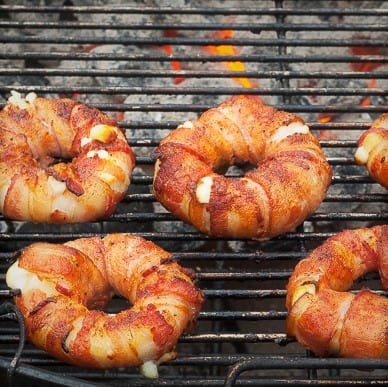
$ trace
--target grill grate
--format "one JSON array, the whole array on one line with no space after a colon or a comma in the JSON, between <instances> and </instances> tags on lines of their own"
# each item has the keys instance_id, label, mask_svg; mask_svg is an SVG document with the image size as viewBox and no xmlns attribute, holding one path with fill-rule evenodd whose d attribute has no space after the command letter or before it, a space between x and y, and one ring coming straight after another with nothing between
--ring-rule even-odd
<instances>
[{"instance_id":1,"label":"grill grate","mask_svg":"<svg viewBox=\"0 0 388 387\"><path fill-rule=\"evenodd\" d=\"M42 96L67 96L92 104L118 120L137 156L137 164L130 189L114 215L104 221L72 226L35 225L9 221L0 215L0 295L4 301L11 297L5 283L5 272L16 252L30 243L43 240L54 242L115 232L130 232L152 240L173 253L183 266L194 268L197 273L199 286L204 289L206 301L195 330L179 339L177 360L160 366L160 379L152 381L140 377L137 369L95 371L62 364L26 342L16 368L10 367L21 338L14 311L7 311L0 320L0 376L14 386L89 386L93 385L132 386L196 386L351 385L388 384L387 360L372 360L316 358L285 334L285 284L296 262L332 234L343 229L388 223L387 191L371 181L364 169L355 165L353 157L358 136L380 113L387 112L388 53L386 48L388 12L385 1L221 1L152 0L121 2L61 0L28 2L2 0L0 4L0 79L1 107L12 89L24 94L33 91ZM301 115L319 138L334 172L333 182L321 207L295 231L266 242L219 239L201 235L163 210L152 195L153 149L166 134L184 120L191 118L235 94L253 94L261 96L266 103ZM371 274L359 281L352 291L368 286L385 295L376 275ZM115 297L108 312L116 312L126 306L124 300ZM228 175L239 175L239 170L229 170ZM213 51L223 45L226 52Z\"/></svg>"}]
</instances>

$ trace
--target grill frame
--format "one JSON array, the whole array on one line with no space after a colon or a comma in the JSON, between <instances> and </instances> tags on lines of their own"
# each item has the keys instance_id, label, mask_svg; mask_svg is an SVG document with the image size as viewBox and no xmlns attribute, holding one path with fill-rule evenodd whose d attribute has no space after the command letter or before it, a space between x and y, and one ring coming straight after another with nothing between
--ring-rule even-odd
<instances>
[{"instance_id":1,"label":"grill frame","mask_svg":"<svg viewBox=\"0 0 388 387\"><path fill-rule=\"evenodd\" d=\"M120 121L120 125L129 133L144 130L153 135L148 138L128 136L128 141L136 150L138 163L146 172L134 175L122 207L105 222L98 222L73 230L54 227L54 231L38 225L19 231L19 222L9 222L0 215L0 222L6 226L0 236L0 279L19 248L39 240L56 242L126 230L169 247L180 244L173 252L182 265L196 269L199 282L209 302L201 313L196 331L179 339L177 359L161 367L161 379L152 381L141 378L136 370L91 371L65 365L27 344L17 365L12 362L20 338L13 311L0 319L0 375L15 387L23 385L28 381L40 386L87 386L104 384L141 386L268 385L347 385L388 384L386 360L319 359L304 351L279 328L287 315L282 304L285 295L284 284L295 263L345 224L388 224L388 195L373 183L362 168L356 168L348 152L356 147L356 139L347 139L346 134L366 129L369 121L347 121L341 115L371 116L388 111L385 87L336 86L294 87L292 82L321 78L328 81L342 78L348 81L388 79L387 67L375 71L293 70L293 64L373 64L388 63L387 54L337 55L335 48L354 47L385 48L386 39L289 38L289 33L332 32L367 32L371 35L387 32L386 24L345 25L325 23L325 18L338 17L388 17L388 9L374 7L375 2L367 9L329 7L304 9L296 7L299 1L266 1L262 6L230 7L207 7L199 1L199 7L182 7L126 5L50 6L0 5L0 29L10 29L13 34L2 34L0 41L12 49L8 52L0 52L0 61L16 60L15 66L0 69L0 77L9 80L0 86L0 91L4 97L14 90L26 93L33 91L41 95L67 95L77 93L93 100L92 104L103 111L118 113L164 114L173 119ZM155 132L172 130L181 122L173 116L182 113L192 117L212 106L204 96L214 98L242 93L238 85L219 86L216 80L230 81L237 76L258 79L260 86L244 89L243 93L276 99L276 107L309 117L308 124L314 132L339 134L340 138L319 139L335 172L332 185L322 207L295 231L270 241L248 246L243 241L219 239L201 235L177 222L171 214L150 209L155 200L151 192L152 149L159 143ZM142 14L160 18L165 16L220 17L272 17L273 21L265 23L187 22L174 25L165 22L154 25L130 23L101 24L118 35L111 37L98 28L96 37L88 33L99 24L73 20L82 18L89 13L95 15L129 16ZM166 37L128 36L128 31L135 33L140 26L144 31L159 32L168 27L178 31L214 32L229 27L237 32L258 31L272 33L271 39L257 36L222 39L186 36ZM147 50L149 46L170 45L178 49L211 45L230 44L239 49L269 50L269 54L241 53L226 56L203 54L195 56L182 50L168 55ZM126 61L133 64L147 63L159 69L68 69L71 60L78 64L95 62ZM361 107L358 102L325 104L301 104L299 98L322 97L374 97L373 101L384 101ZM138 46L140 53L73 52L70 48L85 44ZM44 83L45 79L60 77L71 80L83 76L100 77L102 85L72 86ZM118 86L104 83L107 77L136 79L159 78L158 86ZM210 80L210 87L167 84L161 81L175 77L190 79ZM156 93L162 102L112 102L113 97L124 95L153 97ZM206 64L210 69L165 69L172 60L187 64ZM222 62L241 61L252 68L233 73L221 67ZM165 97L184 95L198 97L195 102L170 104ZM295 54L299 49L316 48L327 46L330 54ZM287 19L306 16L322 18L322 24L291 22ZM59 18L54 22L36 22L27 20L30 13L36 16L45 15ZM322 123L310 118L320 114L339 115L338 120ZM357 210L337 212L330 205L336 203L353 205ZM178 223L178 229L155 231L155 225ZM365 284L376 284L377 276L371 275L357 284L355 291ZM38 36L42 29L61 32L49 37ZM262 87L259 81L272 78L276 86ZM0 296L8 300L11 296L4 284ZM72 29L87 36L65 36ZM113 312L120 307L122 300L114 300ZM269 303L260 310L252 310L263 301ZM189 352L192 346L197 351L207 348L205 354ZM13 77L30 82L23 85L13 81ZM348 187L363 188L362 192L347 191ZM68 66L60 69L56 64L62 62ZM200 371L207 367L211 368L203 376ZM27 46L27 50L16 49L18 45ZM277 329L267 331L272 322ZM261 70L266 65L278 67ZM388 294L377 287L378 294ZM55 62L53 68L44 61ZM15 23L10 17L20 18Z\"/></svg>"}]
</instances>

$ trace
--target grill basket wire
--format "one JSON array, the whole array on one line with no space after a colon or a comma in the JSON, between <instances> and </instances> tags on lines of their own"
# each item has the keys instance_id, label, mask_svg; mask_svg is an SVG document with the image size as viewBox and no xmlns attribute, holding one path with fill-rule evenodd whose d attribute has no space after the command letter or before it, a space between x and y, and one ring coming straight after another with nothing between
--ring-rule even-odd
<instances>
[{"instance_id":1,"label":"grill basket wire","mask_svg":"<svg viewBox=\"0 0 388 387\"><path fill-rule=\"evenodd\" d=\"M160 379L151 381L141 377L137 369L98 371L63 364L26 342L16 365L14 357L22 337L14 311L8 308L0 320L0 375L13 386L92 385L132 386L275 385L289 384L344 385L388 384L387 361L381 360L316 358L285 334L285 286L295 264L329 236L343 229L388 223L387 191L371 180L363 168L355 165L353 158L357 138L379 114L388 111L386 95L388 55L386 49L388 10L384 1L207 1L81 2L67 1L44 1L1 1L0 6L1 43L0 66L2 105L14 89L24 94L33 91L42 96L68 96L94 105L118 120L137 156L137 164L128 193L114 214L105 221L69 226L37 225L0 219L1 294L3 301L10 301L11 295L5 284L5 272L19 250L36 241L62 242L71 239L115 232L129 232L152 240L173 253L182 265L195 270L206 300L195 330L182 336L177 347L178 359L160 366ZM218 239L204 236L175 218L157 203L152 194L153 150L161 138L183 121L192 118L234 94L260 95L266 103L301 115L319 138L334 172L333 182L321 207L295 231L266 242ZM370 274L356 283L353 292L367 285L385 296L377 275ZM114 313L127 307L126 300L116 297L107 310ZM227 174L236 175L242 171L232 167ZM222 44L226 52L214 50Z\"/></svg>"}]
</instances>

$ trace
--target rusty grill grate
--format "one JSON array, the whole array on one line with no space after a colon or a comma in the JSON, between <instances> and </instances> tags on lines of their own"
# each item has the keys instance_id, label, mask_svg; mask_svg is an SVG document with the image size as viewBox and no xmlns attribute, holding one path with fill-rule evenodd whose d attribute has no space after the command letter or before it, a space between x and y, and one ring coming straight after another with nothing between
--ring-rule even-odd
<instances>
[{"instance_id":1,"label":"rusty grill grate","mask_svg":"<svg viewBox=\"0 0 388 387\"><path fill-rule=\"evenodd\" d=\"M0 218L0 290L4 301L9 301L10 293L5 284L5 272L16 251L33 242L42 240L55 242L117 231L133 233L154 241L175 254L183 265L194 269L207 299L195 330L179 339L177 360L160 366L160 379L152 381L142 378L136 369L96 371L63 364L27 343L16 366L13 360L24 332L17 322L17 314L9 304L2 304L0 323L0 376L14 386L87 386L91 385L134 386L196 386L351 385L388 384L387 360L374 360L316 358L293 340L285 336L285 284L296 262L332 234L343 229L388 223L387 191L371 180L364 169L355 165L353 159L357 138L380 113L387 112L388 47L388 9L386 1L195 1L176 0L112 1L4 1L0 2L0 89L2 106L13 89L24 94L33 91L42 96L68 96L94 105L120 122L137 157L137 165L129 191L114 215L104 221L72 226L33 225ZM265 243L218 239L204 236L176 219L157 203L152 194L153 149L166 134L184 120L194 117L234 94L253 94L261 96L266 103L301 115L319 138L334 172L333 182L321 207L295 231ZM353 291L367 285L384 295L377 275L370 275L358 282ZM108 309L114 313L126 306L124 300L115 298ZM232 169L227 173L234 175L241 172Z\"/></svg>"}]
</instances>

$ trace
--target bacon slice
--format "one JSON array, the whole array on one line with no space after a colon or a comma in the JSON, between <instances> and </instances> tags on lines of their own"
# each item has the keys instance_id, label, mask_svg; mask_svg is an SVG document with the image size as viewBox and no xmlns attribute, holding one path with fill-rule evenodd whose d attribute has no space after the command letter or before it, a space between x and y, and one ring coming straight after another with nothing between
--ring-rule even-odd
<instances>
[{"instance_id":1,"label":"bacon slice","mask_svg":"<svg viewBox=\"0 0 388 387\"><path fill-rule=\"evenodd\" d=\"M383 114L381 117L374 121L369 129L362 134L358 142L358 146L354 157L356 162L360 165L365 165L371 177L387 189L388 187L388 114Z\"/></svg>"},{"instance_id":2,"label":"bacon slice","mask_svg":"<svg viewBox=\"0 0 388 387\"><path fill-rule=\"evenodd\" d=\"M27 95L25 99L15 92L0 113L0 212L10 219L29 221L40 223L72 223L93 221L113 214L117 204L124 196L130 183L130 178L135 162L135 157L121 129L103 113L94 108L66 98L58 99L39 98L32 94ZM59 162L60 159L72 159L67 162Z\"/></svg>"},{"instance_id":3,"label":"bacon slice","mask_svg":"<svg viewBox=\"0 0 388 387\"><path fill-rule=\"evenodd\" d=\"M300 118L292 114L263 105L259 98L251 96L236 96L202 114L198 119L185 122L163 139L155 152L156 161L153 187L156 198L177 217L193 225L201 232L215 236L260 239L268 239L292 230L317 209L322 201L331 181L332 172L317 139L310 133L309 129ZM234 164L251 164L255 168L240 178L228 178L219 172Z\"/></svg>"},{"instance_id":4,"label":"bacon slice","mask_svg":"<svg viewBox=\"0 0 388 387\"><path fill-rule=\"evenodd\" d=\"M153 243L142 238L126 234L111 234L103 238L96 237L79 239L62 244L36 243L26 248L18 259L7 271L6 282L10 288L19 288L22 294L14 298L16 304L24 315L28 340L63 361L90 368L102 368L140 366L147 377L157 377L157 364L174 358L176 342L182 333L192 328L203 302L202 292L192 283L193 273L171 260L171 255ZM115 314L107 314L102 311L115 293L127 298L132 307Z\"/></svg>"},{"instance_id":5,"label":"bacon slice","mask_svg":"<svg viewBox=\"0 0 388 387\"><path fill-rule=\"evenodd\" d=\"M388 299L364 288L356 294L347 291L356 280L368 272L379 271L384 289L388 288L387 276L388 258L386 244L388 240L388 225L342 231L330 238L297 264L287 286L286 306L288 311L287 324L287 334L296 338L304 346L320 356L337 356L361 358L388 358Z\"/></svg>"}]
</instances>

